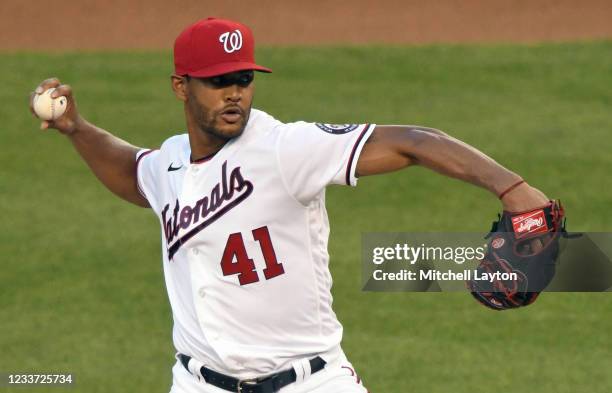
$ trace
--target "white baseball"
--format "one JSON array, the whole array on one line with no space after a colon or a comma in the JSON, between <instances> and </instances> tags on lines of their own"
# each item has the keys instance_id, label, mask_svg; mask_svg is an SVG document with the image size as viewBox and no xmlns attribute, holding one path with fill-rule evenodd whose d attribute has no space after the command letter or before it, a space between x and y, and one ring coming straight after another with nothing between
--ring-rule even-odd
<instances>
[{"instance_id":1,"label":"white baseball","mask_svg":"<svg viewBox=\"0 0 612 393\"><path fill-rule=\"evenodd\" d=\"M40 94L36 94L33 99L33 109L38 117L43 120L55 120L65 113L68 101L66 97L62 96L55 98L51 98L51 94L56 88L51 88Z\"/></svg>"}]
</instances>

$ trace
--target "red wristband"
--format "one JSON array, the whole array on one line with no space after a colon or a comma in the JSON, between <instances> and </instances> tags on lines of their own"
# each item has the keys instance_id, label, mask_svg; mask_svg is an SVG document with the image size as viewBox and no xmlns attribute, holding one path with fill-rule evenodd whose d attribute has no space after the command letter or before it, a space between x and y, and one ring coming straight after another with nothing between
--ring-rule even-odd
<instances>
[{"instance_id":1,"label":"red wristband","mask_svg":"<svg viewBox=\"0 0 612 393\"><path fill-rule=\"evenodd\" d=\"M499 194L498 198L501 200L505 195L517 187L525 182L522 178L520 181L514 184L509 187L504 191L500 194Z\"/></svg>"}]
</instances>

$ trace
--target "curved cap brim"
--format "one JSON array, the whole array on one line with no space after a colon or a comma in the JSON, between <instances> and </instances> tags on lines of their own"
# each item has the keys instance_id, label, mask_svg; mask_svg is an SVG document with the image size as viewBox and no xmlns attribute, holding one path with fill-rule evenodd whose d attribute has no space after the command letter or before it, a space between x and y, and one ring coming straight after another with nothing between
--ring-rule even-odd
<instances>
[{"instance_id":1,"label":"curved cap brim","mask_svg":"<svg viewBox=\"0 0 612 393\"><path fill-rule=\"evenodd\" d=\"M222 63L195 71L186 73L187 75L195 77L203 77L203 78L216 76L239 71L251 70L269 73L273 71L270 69L253 63L247 62L229 62L227 63Z\"/></svg>"}]
</instances>

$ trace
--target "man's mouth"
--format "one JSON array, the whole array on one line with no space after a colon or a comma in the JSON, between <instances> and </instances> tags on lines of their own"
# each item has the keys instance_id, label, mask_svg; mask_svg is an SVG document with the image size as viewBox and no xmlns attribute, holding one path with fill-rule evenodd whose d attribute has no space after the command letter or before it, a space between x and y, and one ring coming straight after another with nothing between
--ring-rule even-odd
<instances>
[{"instance_id":1,"label":"man's mouth","mask_svg":"<svg viewBox=\"0 0 612 393\"><path fill-rule=\"evenodd\" d=\"M220 117L226 122L232 124L239 122L242 118L243 117L242 112L242 110L238 107L233 106L225 109L220 113Z\"/></svg>"}]
</instances>

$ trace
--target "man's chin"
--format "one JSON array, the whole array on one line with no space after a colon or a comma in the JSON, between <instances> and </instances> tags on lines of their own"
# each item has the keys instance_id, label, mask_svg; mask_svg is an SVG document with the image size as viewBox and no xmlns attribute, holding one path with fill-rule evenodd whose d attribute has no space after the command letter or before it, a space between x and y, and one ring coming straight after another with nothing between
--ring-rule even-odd
<instances>
[{"instance_id":1,"label":"man's chin","mask_svg":"<svg viewBox=\"0 0 612 393\"><path fill-rule=\"evenodd\" d=\"M245 129L245 125L241 122L240 123L228 124L223 124L214 128L214 130L208 130L213 134L219 138L225 139L229 140L241 136Z\"/></svg>"}]
</instances>

